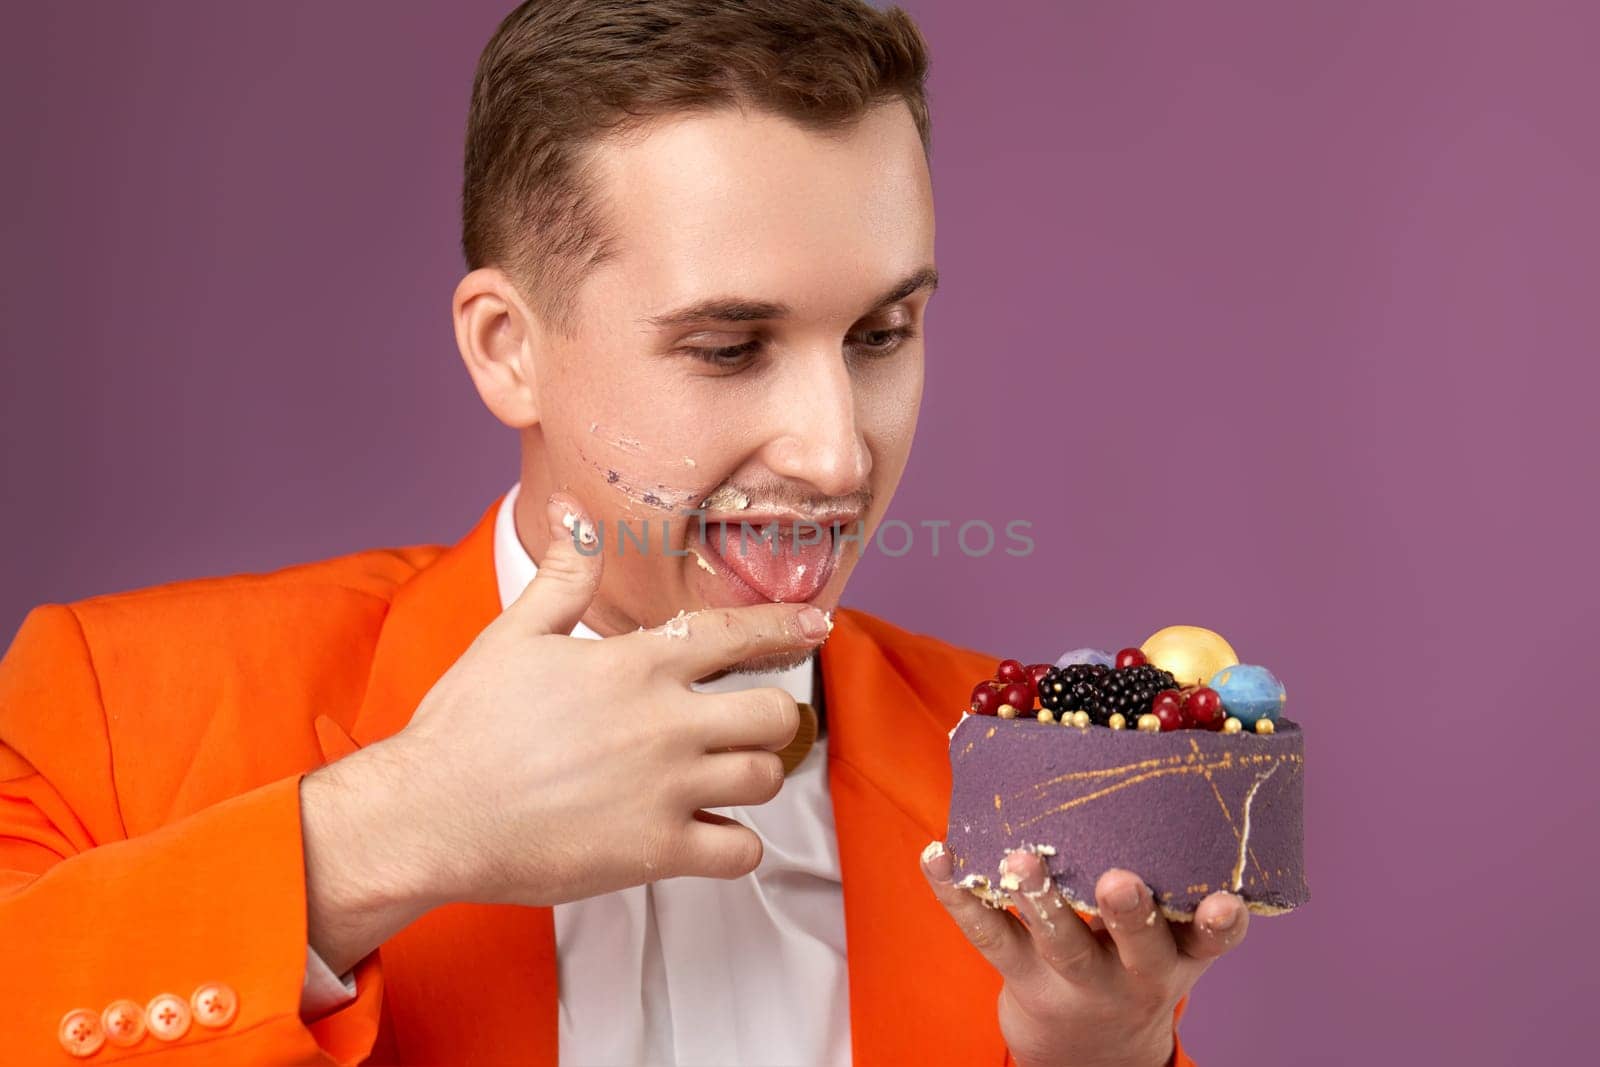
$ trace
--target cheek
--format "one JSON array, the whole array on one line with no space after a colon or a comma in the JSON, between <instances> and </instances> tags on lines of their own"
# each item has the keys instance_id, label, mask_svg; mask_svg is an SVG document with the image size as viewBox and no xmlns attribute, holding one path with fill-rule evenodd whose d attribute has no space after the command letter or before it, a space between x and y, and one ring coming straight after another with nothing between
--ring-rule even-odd
<instances>
[{"instance_id":1,"label":"cheek","mask_svg":"<svg viewBox=\"0 0 1600 1067\"><path fill-rule=\"evenodd\" d=\"M861 432L873 454L875 487L880 493L886 489L883 479L888 478L890 486L897 481L909 455L917 424L924 382L923 360L919 351L914 358L908 358L864 378L858 386L858 414Z\"/></svg>"},{"instance_id":2,"label":"cheek","mask_svg":"<svg viewBox=\"0 0 1600 1067\"><path fill-rule=\"evenodd\" d=\"M709 416L696 410L696 402L673 377L635 359L625 363L597 354L580 374L570 372L570 359L540 392L546 458L558 483L586 488L585 499L597 515L665 516L698 503L712 487L718 471L705 458L704 440L697 430Z\"/></svg>"}]
</instances>

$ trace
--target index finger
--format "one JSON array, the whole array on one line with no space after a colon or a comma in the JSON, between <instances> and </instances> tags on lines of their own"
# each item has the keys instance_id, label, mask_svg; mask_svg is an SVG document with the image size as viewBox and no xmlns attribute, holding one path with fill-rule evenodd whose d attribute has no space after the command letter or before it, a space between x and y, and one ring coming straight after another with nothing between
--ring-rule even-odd
<instances>
[{"instance_id":1,"label":"index finger","mask_svg":"<svg viewBox=\"0 0 1600 1067\"><path fill-rule=\"evenodd\" d=\"M1108 955L1086 922L1082 920L1055 888L1041 857L1031 851L1017 850L1008 853L1004 861L1004 873L1015 879L1010 883L1001 879L1020 915L1024 918L1039 954L1054 972L1067 980L1081 984L1092 984L1101 978Z\"/></svg>"},{"instance_id":2,"label":"index finger","mask_svg":"<svg viewBox=\"0 0 1600 1067\"><path fill-rule=\"evenodd\" d=\"M673 673L688 683L750 659L813 648L826 637L831 627L827 616L814 606L776 603L733 608L704 610L680 615L638 636L657 638L670 643L662 648Z\"/></svg>"}]
</instances>

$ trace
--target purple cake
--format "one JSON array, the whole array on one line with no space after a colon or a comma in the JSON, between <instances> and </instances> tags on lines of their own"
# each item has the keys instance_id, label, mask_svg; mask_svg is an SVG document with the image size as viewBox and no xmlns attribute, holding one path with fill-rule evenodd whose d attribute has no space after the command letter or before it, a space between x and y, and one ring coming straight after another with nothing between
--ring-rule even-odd
<instances>
[{"instance_id":1,"label":"purple cake","mask_svg":"<svg viewBox=\"0 0 1600 1067\"><path fill-rule=\"evenodd\" d=\"M1043 702L986 712L992 701L975 692L973 709L951 733L952 792L946 841L958 882L996 908L1009 903L1000 865L1009 850L1031 850L1043 859L1057 889L1083 914L1096 914L1094 888L1102 872L1117 866L1143 876L1168 920L1192 920L1197 905L1210 893L1224 889L1241 895L1252 914L1282 914L1309 899L1303 863L1303 732L1297 724L1279 715L1283 689L1264 668L1237 666L1237 659L1217 670L1175 675L1151 666L1066 666L1033 675ZM1210 681L1228 702L1211 725L1198 725L1187 715L1194 692L1201 689L1216 704ZM1141 691L1139 681L1153 671L1160 675Z\"/></svg>"}]
</instances>

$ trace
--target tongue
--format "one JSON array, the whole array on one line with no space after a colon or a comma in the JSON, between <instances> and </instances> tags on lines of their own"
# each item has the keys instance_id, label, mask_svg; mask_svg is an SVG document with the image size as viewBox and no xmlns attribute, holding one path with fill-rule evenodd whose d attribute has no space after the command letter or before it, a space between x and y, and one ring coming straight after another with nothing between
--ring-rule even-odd
<instances>
[{"instance_id":1,"label":"tongue","mask_svg":"<svg viewBox=\"0 0 1600 1067\"><path fill-rule=\"evenodd\" d=\"M706 544L731 571L758 593L775 602L798 603L808 601L816 595L831 575L834 564L832 530L824 528L820 532L821 541L815 544L803 543L814 539L820 534L816 527L780 526L765 538L761 528L735 523L708 523L705 527Z\"/></svg>"}]
</instances>

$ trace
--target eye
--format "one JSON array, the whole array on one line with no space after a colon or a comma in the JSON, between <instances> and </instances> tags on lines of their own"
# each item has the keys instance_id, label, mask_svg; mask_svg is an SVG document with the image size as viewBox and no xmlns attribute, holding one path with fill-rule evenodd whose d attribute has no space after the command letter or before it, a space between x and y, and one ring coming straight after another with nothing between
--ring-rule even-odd
<instances>
[{"instance_id":1,"label":"eye","mask_svg":"<svg viewBox=\"0 0 1600 1067\"><path fill-rule=\"evenodd\" d=\"M761 342L758 338L734 346L712 347L688 347L683 350L694 358L708 364L717 369L728 370L736 369L744 365L760 350Z\"/></svg>"},{"instance_id":2,"label":"eye","mask_svg":"<svg viewBox=\"0 0 1600 1067\"><path fill-rule=\"evenodd\" d=\"M846 340L854 355L870 358L879 358L892 353L917 334L916 327L908 325L861 331ZM758 338L732 346L710 347L687 346L683 352L717 370L728 372L739 370L749 364L759 355L764 342Z\"/></svg>"},{"instance_id":3,"label":"eye","mask_svg":"<svg viewBox=\"0 0 1600 1067\"><path fill-rule=\"evenodd\" d=\"M860 354L870 357L880 357L893 352L916 335L916 327L907 325L864 331L856 335L858 339L854 343L854 347Z\"/></svg>"}]
</instances>

